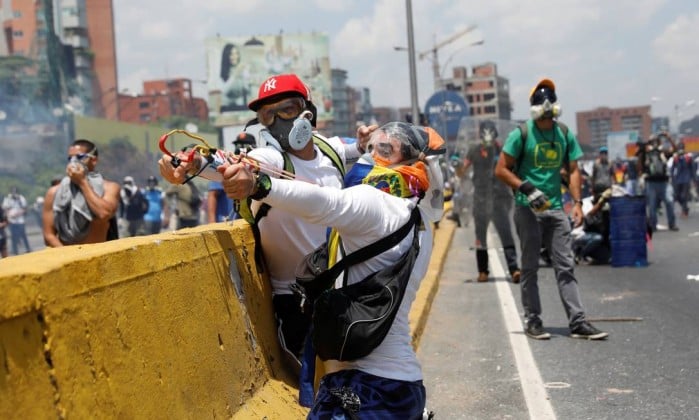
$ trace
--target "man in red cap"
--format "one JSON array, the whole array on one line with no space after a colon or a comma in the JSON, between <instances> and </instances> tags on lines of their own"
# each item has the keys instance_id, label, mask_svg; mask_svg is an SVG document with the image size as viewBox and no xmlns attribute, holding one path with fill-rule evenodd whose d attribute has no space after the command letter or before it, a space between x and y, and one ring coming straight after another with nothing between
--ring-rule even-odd
<instances>
[{"instance_id":1,"label":"man in red cap","mask_svg":"<svg viewBox=\"0 0 699 420\"><path fill-rule=\"evenodd\" d=\"M540 317L542 310L539 296L537 272L542 239L550 252L560 296L567 314L571 337L593 340L605 339L609 334L599 330L587 322L574 273L574 256L572 251L571 224L567 214L563 210L561 192L561 168L567 166L569 177L569 190L575 204L571 212L571 217L576 227L582 225L581 176L577 161L583 154L575 136L567 130L563 130L557 121L561 113L553 81L549 79L541 79L530 92L531 119L523 126L510 132L496 165L496 176L516 191L516 204L514 218L521 245L521 297L525 315L525 333L533 339L547 339L551 336L544 328Z\"/></svg>"},{"instance_id":2,"label":"man in red cap","mask_svg":"<svg viewBox=\"0 0 699 420\"><path fill-rule=\"evenodd\" d=\"M269 77L260 85L257 98L249 103L248 107L256 113L256 118L248 123L248 127L258 123L263 127L258 136L261 146L246 154L278 174L282 171L293 172L296 178L319 185L343 188L344 164L356 161L363 153L370 134L377 126L361 127L357 133L358 141L354 144L343 144L338 137L326 138L314 131L317 118L316 108L312 101L310 89L294 74L283 74ZM326 241L326 228L320 225L314 225L282 209L273 209L253 199L250 206L254 219L250 220L256 233L262 256L272 284L274 309L278 324L278 337L290 365L297 373L300 369L303 344L310 327L311 313L302 311L299 299L289 288L295 281L295 268L304 256ZM185 163L177 168L172 167L169 156L163 156L160 162L160 172L166 180L175 183L182 183L187 173L195 170ZM239 192L225 190L228 196L238 196Z\"/></svg>"}]
</instances>

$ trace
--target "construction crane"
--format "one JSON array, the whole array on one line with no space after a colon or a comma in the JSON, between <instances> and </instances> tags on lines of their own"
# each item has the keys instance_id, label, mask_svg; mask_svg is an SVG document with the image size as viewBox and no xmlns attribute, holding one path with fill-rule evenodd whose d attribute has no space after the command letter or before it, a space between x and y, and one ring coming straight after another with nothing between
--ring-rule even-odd
<instances>
[{"instance_id":1,"label":"construction crane","mask_svg":"<svg viewBox=\"0 0 699 420\"><path fill-rule=\"evenodd\" d=\"M432 63L434 82L435 86L434 89L438 91L441 87L441 78L438 57L438 50L450 44L465 35L471 32L478 27L475 25L471 25L464 29L457 32L438 43L436 41L433 47L418 54L420 61L431 54L432 56Z\"/></svg>"}]
</instances>

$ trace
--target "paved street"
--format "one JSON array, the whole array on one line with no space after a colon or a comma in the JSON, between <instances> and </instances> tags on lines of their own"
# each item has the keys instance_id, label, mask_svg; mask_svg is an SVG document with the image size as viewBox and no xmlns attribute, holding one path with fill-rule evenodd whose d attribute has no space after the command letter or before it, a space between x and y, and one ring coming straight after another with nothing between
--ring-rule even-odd
<instances>
[{"instance_id":1,"label":"paved street","mask_svg":"<svg viewBox=\"0 0 699 420\"><path fill-rule=\"evenodd\" d=\"M436 412L438 419L687 419L699 419L699 325L697 321L699 302L699 280L687 280L687 275L699 275L699 206L694 205L688 219L679 219L680 232L657 231L649 252L649 266L644 268L615 268L608 266L577 266L576 273L588 315L596 326L612 334L606 342L589 342L569 338L566 319L555 285L552 268L540 269L540 283L544 324L553 337L548 341L535 341L525 337L521 330L519 286L504 281L502 265L504 260L497 238L491 233L491 273L496 279L486 283L476 283L473 226L457 228L418 353L423 365L428 396L428 407ZM45 247L36 225L28 225L31 245L35 251Z\"/></svg>"},{"instance_id":2,"label":"paved street","mask_svg":"<svg viewBox=\"0 0 699 420\"><path fill-rule=\"evenodd\" d=\"M656 233L649 254L649 266L644 268L579 265L576 274L589 319L599 328L610 332L610 339L600 342L571 339L551 268L542 268L539 273L544 325L553 336L549 341L536 341L528 338L522 333L519 287L503 280L504 258L500 249L491 248L491 274L499 278L486 283L476 283L475 252L468 248L474 244L473 226L457 229L418 353L423 365L428 396L428 407L436 412L438 419L697 419L699 415L699 327L697 320L699 301L699 282L686 276L699 274L699 207L694 206L688 219L679 219L680 232L661 231ZM500 244L492 232L488 242L494 247ZM493 263L493 256L499 256L499 262Z\"/></svg>"}]
</instances>

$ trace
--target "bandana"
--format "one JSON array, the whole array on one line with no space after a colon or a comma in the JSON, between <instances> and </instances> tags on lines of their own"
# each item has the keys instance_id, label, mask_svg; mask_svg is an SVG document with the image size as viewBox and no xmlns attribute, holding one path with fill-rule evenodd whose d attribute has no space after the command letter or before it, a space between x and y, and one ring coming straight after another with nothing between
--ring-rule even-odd
<instances>
[{"instance_id":1,"label":"bandana","mask_svg":"<svg viewBox=\"0 0 699 420\"><path fill-rule=\"evenodd\" d=\"M400 171L368 163L356 162L345 176L345 186L348 187L355 185L366 184L374 187L392 195L403 198L412 197L418 192L412 188L410 183Z\"/></svg>"}]
</instances>

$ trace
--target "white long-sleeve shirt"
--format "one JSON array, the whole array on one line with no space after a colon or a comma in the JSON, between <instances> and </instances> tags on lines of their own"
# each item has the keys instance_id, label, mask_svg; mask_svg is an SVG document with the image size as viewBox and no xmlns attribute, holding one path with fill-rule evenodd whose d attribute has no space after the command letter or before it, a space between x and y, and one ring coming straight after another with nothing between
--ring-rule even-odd
<instances>
[{"instance_id":1,"label":"white long-sleeve shirt","mask_svg":"<svg viewBox=\"0 0 699 420\"><path fill-rule=\"evenodd\" d=\"M398 198L367 185L360 185L344 189L326 188L306 183L277 179L273 179L270 194L263 200L275 208L279 208L310 223L336 228L342 239L343 246L347 254L372 243L403 226L409 220L412 209L416 204L414 200ZM422 379L421 368L411 344L411 338L408 317L420 283L426 274L432 250L432 233L430 223L425 223L426 230L420 231L420 250L404 297L395 319L384 341L366 357L350 362L333 362L334 367L345 369L358 369L377 376L399 380L414 381ZM356 283L370 274L393 264L407 251L413 240L412 231L395 247L373 258L348 268L348 284Z\"/></svg>"}]
</instances>

